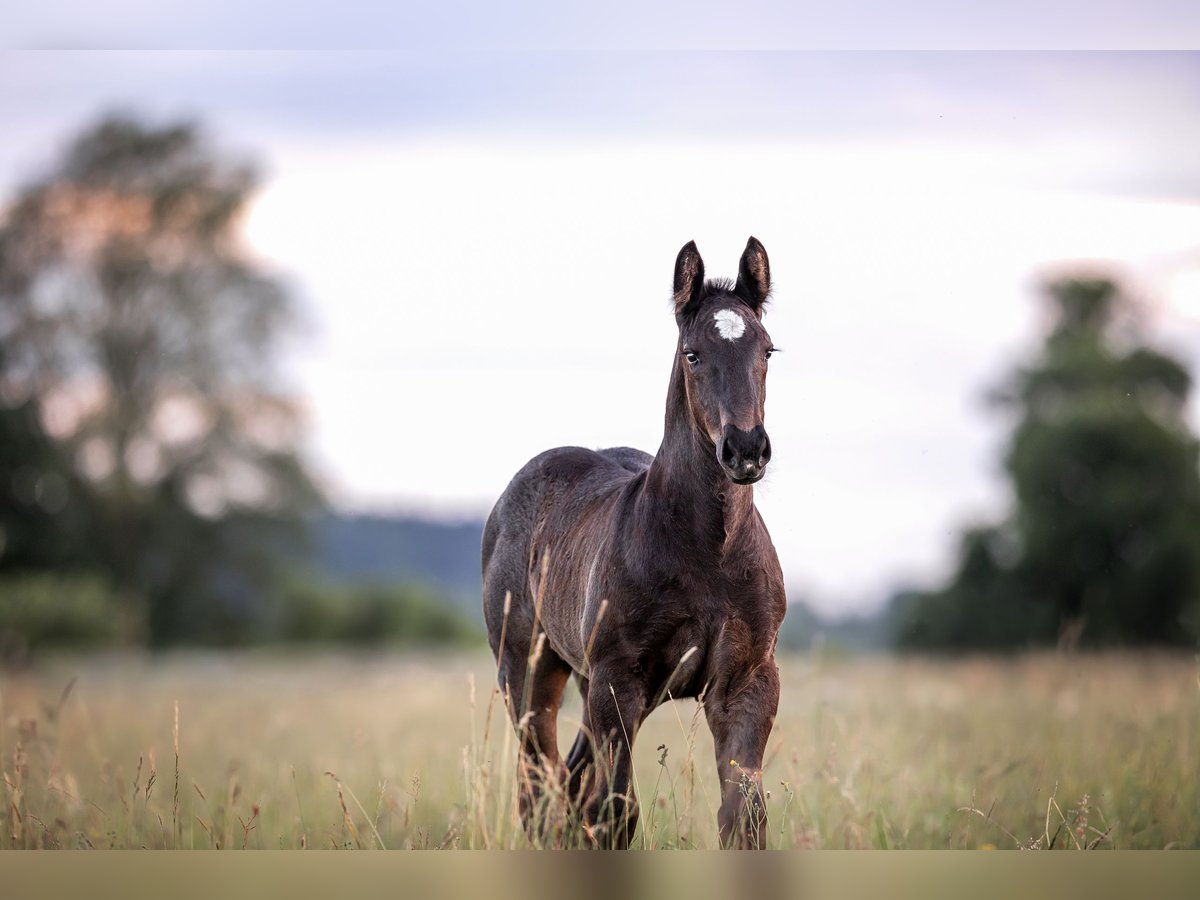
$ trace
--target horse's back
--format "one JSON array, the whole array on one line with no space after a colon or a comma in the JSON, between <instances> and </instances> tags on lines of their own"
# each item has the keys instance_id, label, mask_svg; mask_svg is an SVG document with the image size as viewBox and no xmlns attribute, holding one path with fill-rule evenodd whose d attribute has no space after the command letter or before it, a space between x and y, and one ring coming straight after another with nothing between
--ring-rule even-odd
<instances>
[{"instance_id":1,"label":"horse's back","mask_svg":"<svg viewBox=\"0 0 1200 900\"><path fill-rule=\"evenodd\" d=\"M625 481L629 475L641 473L653 462L653 456L633 448L621 447L596 450L574 446L564 446L545 451L531 459L515 475L495 505L489 518L489 528L498 527L539 505L550 494L564 493L569 491L602 488L614 482Z\"/></svg>"},{"instance_id":2,"label":"horse's back","mask_svg":"<svg viewBox=\"0 0 1200 900\"><path fill-rule=\"evenodd\" d=\"M601 455L611 460L627 470L636 474L648 469L654 458L649 454L643 451L628 447L616 447L598 451Z\"/></svg>"},{"instance_id":3,"label":"horse's back","mask_svg":"<svg viewBox=\"0 0 1200 900\"><path fill-rule=\"evenodd\" d=\"M533 458L517 472L493 508L485 525L481 550L485 617L491 631L494 622L500 622L505 593L512 593L512 603L520 603L525 599L532 542L538 530L572 521L618 491L648 468L653 459L649 454L627 447L594 450L569 445L548 450Z\"/></svg>"}]
</instances>

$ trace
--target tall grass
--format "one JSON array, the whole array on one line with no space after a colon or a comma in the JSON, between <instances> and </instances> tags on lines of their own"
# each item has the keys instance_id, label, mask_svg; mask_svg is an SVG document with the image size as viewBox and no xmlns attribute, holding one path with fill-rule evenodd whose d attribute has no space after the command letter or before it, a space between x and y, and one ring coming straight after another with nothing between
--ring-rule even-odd
<instances>
[{"instance_id":1,"label":"tall grass","mask_svg":"<svg viewBox=\"0 0 1200 900\"><path fill-rule=\"evenodd\" d=\"M51 660L32 670L0 675L0 792L3 847L360 848L511 848L587 841L553 782L538 803L540 828L528 835L520 823L517 739L486 655L302 656L241 654L134 659L85 657ZM781 659L782 701L764 768L771 847L1023 847L1049 849L1200 847L1196 761L1200 756L1200 671L1194 658L1148 655L1038 656L1007 660L933 661L799 656ZM701 707L692 700L665 703L642 727L634 754L642 817L635 849L715 847L719 778L737 778L734 769L719 772ZM558 729L565 744L579 726L580 700L572 687Z\"/></svg>"}]
</instances>

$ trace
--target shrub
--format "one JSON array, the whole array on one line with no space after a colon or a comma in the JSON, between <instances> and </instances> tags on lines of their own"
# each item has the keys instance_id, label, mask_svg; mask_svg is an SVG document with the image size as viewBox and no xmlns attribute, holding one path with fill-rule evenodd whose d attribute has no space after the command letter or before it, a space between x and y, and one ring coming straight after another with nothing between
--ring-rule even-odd
<instances>
[{"instance_id":1,"label":"shrub","mask_svg":"<svg viewBox=\"0 0 1200 900\"><path fill-rule=\"evenodd\" d=\"M41 572L36 574L8 575L0 578L0 659L19 660L49 645L93 646L137 643L143 639L145 631L145 612L129 599L120 595L100 576L93 574L62 574Z\"/></svg>"},{"instance_id":2,"label":"shrub","mask_svg":"<svg viewBox=\"0 0 1200 900\"><path fill-rule=\"evenodd\" d=\"M286 642L313 642L367 644L394 642L413 644L440 644L477 642L481 635L480 629L453 607L447 598L424 585L413 583L334 583L294 578L280 590L277 638Z\"/></svg>"}]
</instances>

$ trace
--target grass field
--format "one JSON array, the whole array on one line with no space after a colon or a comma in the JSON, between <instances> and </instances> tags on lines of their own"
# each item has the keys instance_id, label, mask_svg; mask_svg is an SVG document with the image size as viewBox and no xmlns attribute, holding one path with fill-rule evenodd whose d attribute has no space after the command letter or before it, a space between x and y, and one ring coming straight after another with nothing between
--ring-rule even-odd
<instances>
[{"instance_id":1,"label":"grass field","mask_svg":"<svg viewBox=\"0 0 1200 900\"><path fill-rule=\"evenodd\" d=\"M0 742L5 808L1 847L354 848L521 847L529 844L515 819L513 734L493 690L494 670L487 655L300 656L238 655L54 659L26 672L0 674ZM782 659L783 696L765 770L772 847L809 848L1129 848L1200 847L1200 668L1190 656L1048 656L950 662L793 656ZM680 702L657 710L638 737L636 779L643 810L638 848L714 847L718 782L710 737L694 702ZM579 700L573 689L560 724L560 744L568 745L578 721Z\"/></svg>"}]
</instances>

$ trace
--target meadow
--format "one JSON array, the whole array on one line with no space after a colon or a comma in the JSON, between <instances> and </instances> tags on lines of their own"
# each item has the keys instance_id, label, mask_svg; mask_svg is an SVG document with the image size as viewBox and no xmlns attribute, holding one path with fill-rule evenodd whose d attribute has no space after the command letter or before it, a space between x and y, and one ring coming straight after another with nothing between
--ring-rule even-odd
<instances>
[{"instance_id":1,"label":"meadow","mask_svg":"<svg viewBox=\"0 0 1200 900\"><path fill-rule=\"evenodd\" d=\"M373 655L258 653L176 654L159 657L61 657L0 675L0 794L5 800L0 846L8 848L505 848L531 845L516 820L515 749L486 651L447 655L391 653ZM783 848L992 848L1076 849L1200 848L1200 666L1189 655L1050 655L946 661L812 654L781 657L783 695L764 773L772 846ZM652 714L637 740L636 781L643 808L637 848L708 848L716 846L717 765L701 710L691 701L671 703ZM579 696L572 687L560 721L560 744L568 745L578 724Z\"/></svg>"}]
</instances>

